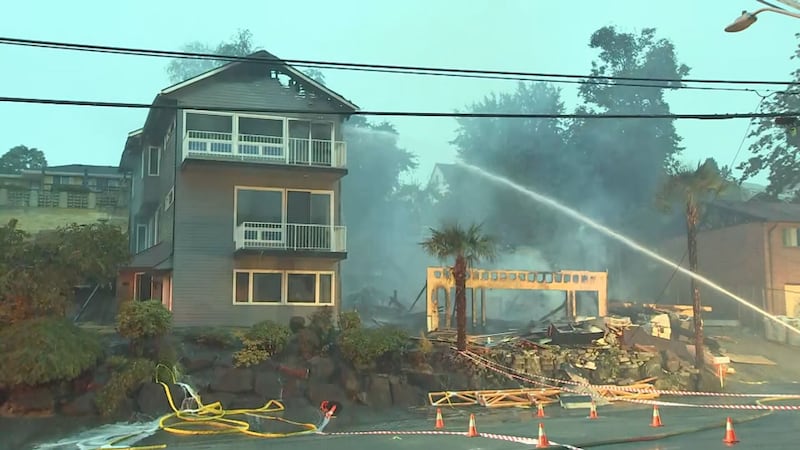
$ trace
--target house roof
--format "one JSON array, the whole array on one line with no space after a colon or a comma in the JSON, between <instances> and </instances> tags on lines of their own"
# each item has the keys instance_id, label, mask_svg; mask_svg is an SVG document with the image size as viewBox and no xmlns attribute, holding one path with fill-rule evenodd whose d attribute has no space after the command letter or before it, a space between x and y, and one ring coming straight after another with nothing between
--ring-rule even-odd
<instances>
[{"instance_id":1,"label":"house roof","mask_svg":"<svg viewBox=\"0 0 800 450\"><path fill-rule=\"evenodd\" d=\"M172 267L170 263L169 267L165 267L170 260L172 252L171 247L164 242L160 242L160 243L135 255L127 266L122 269L127 270L164 270Z\"/></svg>"},{"instance_id":2,"label":"house roof","mask_svg":"<svg viewBox=\"0 0 800 450\"><path fill-rule=\"evenodd\" d=\"M82 176L87 173L92 176L107 177L120 177L119 168L116 166L78 164L70 164L66 165L50 166L42 169L26 169L22 171L23 174L30 175L50 174L63 175L78 175Z\"/></svg>"},{"instance_id":3,"label":"house roof","mask_svg":"<svg viewBox=\"0 0 800 450\"><path fill-rule=\"evenodd\" d=\"M449 184L457 182L458 178L466 173L466 170L456 164L446 163L436 163L430 177L428 184L429 188L434 183L437 173L441 175L445 183Z\"/></svg>"},{"instance_id":4,"label":"house roof","mask_svg":"<svg viewBox=\"0 0 800 450\"><path fill-rule=\"evenodd\" d=\"M258 59L263 59L265 63L276 64L286 68L291 74L337 101L347 108L355 111L359 109L357 105L354 104L339 94L308 76L301 71L296 69L276 56L264 50L260 50L247 56L247 60ZM234 61L221 66L163 89L159 95L168 95L204 80L218 75L228 70L246 63L254 64L254 61Z\"/></svg>"},{"instance_id":5,"label":"house roof","mask_svg":"<svg viewBox=\"0 0 800 450\"><path fill-rule=\"evenodd\" d=\"M720 200L710 203L714 207L733 212L746 215L758 220L769 222L800 222L800 205L791 203L753 201L743 202L725 201Z\"/></svg>"}]
</instances>

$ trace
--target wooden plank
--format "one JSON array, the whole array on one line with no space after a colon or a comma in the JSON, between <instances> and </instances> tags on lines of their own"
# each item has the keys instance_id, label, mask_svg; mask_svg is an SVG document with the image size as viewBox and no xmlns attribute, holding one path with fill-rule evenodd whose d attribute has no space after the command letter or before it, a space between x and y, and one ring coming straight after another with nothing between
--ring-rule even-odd
<instances>
[{"instance_id":1,"label":"wooden plank","mask_svg":"<svg viewBox=\"0 0 800 450\"><path fill-rule=\"evenodd\" d=\"M726 357L727 355L733 363L745 364L762 365L776 366L778 364L760 355L750 355L742 354L726 353Z\"/></svg>"}]
</instances>

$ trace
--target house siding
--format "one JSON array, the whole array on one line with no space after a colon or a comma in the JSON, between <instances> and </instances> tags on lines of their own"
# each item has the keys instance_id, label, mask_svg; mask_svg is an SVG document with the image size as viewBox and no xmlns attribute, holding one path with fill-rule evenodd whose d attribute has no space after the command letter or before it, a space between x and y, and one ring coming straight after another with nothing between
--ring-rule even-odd
<instances>
[{"instance_id":1,"label":"house siding","mask_svg":"<svg viewBox=\"0 0 800 450\"><path fill-rule=\"evenodd\" d=\"M302 172L277 168L220 164L210 164L192 164L178 172L174 210L177 215L174 245L173 311L176 325L220 325L245 326L268 319L284 322L294 315L308 315L320 307L285 305L233 305L233 269L328 270L335 272L335 286L340 284L339 263L329 258L295 257L288 251L285 257L262 257L258 255L234 255L234 186L268 187L323 190L334 190L334 223L340 223L339 176L331 173ZM334 302L338 306L341 295L335 294Z\"/></svg>"},{"instance_id":2,"label":"house siding","mask_svg":"<svg viewBox=\"0 0 800 450\"><path fill-rule=\"evenodd\" d=\"M769 312L778 315L787 315L786 305L785 284L800 284L800 247L785 247L783 243L783 231L787 228L800 228L800 223L779 222L765 224L763 235L770 248L771 258L765 261L765 266L771 274L771 279L766 281L768 288L766 297Z\"/></svg>"},{"instance_id":3,"label":"house siding","mask_svg":"<svg viewBox=\"0 0 800 450\"><path fill-rule=\"evenodd\" d=\"M762 223L747 223L698 233L697 241L698 249L698 273L746 300L763 309L767 284L765 266L766 251L764 236L764 227ZM705 316L711 318L753 320L751 310L738 304L731 298L700 283L701 302L714 310ZM676 274L669 283L662 300L667 303L690 304L692 301L688 277L682 274ZM682 236L669 241L664 247L665 255L677 263L686 252L686 238ZM660 270L657 279L670 279L674 269L666 268ZM681 266L688 269L688 255L683 258Z\"/></svg>"}]
</instances>

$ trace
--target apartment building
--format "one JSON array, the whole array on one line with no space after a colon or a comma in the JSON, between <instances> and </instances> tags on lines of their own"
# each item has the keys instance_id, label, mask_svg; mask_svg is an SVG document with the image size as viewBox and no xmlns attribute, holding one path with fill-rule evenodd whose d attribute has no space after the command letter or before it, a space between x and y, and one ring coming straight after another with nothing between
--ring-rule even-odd
<instances>
[{"instance_id":1,"label":"apartment building","mask_svg":"<svg viewBox=\"0 0 800 450\"><path fill-rule=\"evenodd\" d=\"M122 300L160 299L173 313L176 326L228 325L244 326L268 319L286 323L291 316L305 316L320 308L337 308L340 302L340 262L347 257L346 228L341 224L340 181L346 174L346 144L342 139L341 124L358 106L270 54L262 50L249 56L247 61L233 62L160 91L154 100L143 127L129 134L119 165L131 174L130 228L131 264L120 271L118 290Z\"/></svg>"}]
</instances>

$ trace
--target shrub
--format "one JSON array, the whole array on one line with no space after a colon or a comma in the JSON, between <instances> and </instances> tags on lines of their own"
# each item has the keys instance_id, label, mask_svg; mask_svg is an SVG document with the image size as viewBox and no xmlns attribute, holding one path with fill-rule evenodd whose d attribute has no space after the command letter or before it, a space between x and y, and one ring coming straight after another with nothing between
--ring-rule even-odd
<instances>
[{"instance_id":1,"label":"shrub","mask_svg":"<svg viewBox=\"0 0 800 450\"><path fill-rule=\"evenodd\" d=\"M360 328L350 328L342 332L339 338L339 349L343 357L357 368L362 369L372 367L379 358L392 353L403 353L408 341L408 336L403 330L393 327L385 327L369 329Z\"/></svg>"},{"instance_id":2,"label":"shrub","mask_svg":"<svg viewBox=\"0 0 800 450\"><path fill-rule=\"evenodd\" d=\"M290 318L289 327L292 333L296 333L305 328L306 326L306 321L305 317L301 316L294 316Z\"/></svg>"},{"instance_id":3,"label":"shrub","mask_svg":"<svg viewBox=\"0 0 800 450\"><path fill-rule=\"evenodd\" d=\"M240 336L244 348L234 353L234 364L238 367L247 367L258 364L266 360L275 354L281 352L285 347L291 335L291 331L288 326L277 324L268 320L256 324Z\"/></svg>"},{"instance_id":4,"label":"shrub","mask_svg":"<svg viewBox=\"0 0 800 450\"><path fill-rule=\"evenodd\" d=\"M19 385L37 385L62 380L70 380L76 378L87 370L96 366L103 353L99 337L96 333L81 329L69 321L62 318L39 318L16 323L0 329L0 385L14 386Z\"/></svg>"},{"instance_id":5,"label":"shrub","mask_svg":"<svg viewBox=\"0 0 800 450\"><path fill-rule=\"evenodd\" d=\"M334 324L332 308L324 308L316 311L310 316L310 324L309 328L315 332L321 344L327 344L331 342L333 337Z\"/></svg>"},{"instance_id":6,"label":"shrub","mask_svg":"<svg viewBox=\"0 0 800 450\"><path fill-rule=\"evenodd\" d=\"M121 336L129 339L135 354L140 356L143 351L143 344L151 339L162 337L170 331L172 324L172 314L158 300L149 300L145 301L134 301L128 302L123 305L117 318L117 330Z\"/></svg>"},{"instance_id":7,"label":"shrub","mask_svg":"<svg viewBox=\"0 0 800 450\"><path fill-rule=\"evenodd\" d=\"M361 320L359 314L354 311L350 312L341 312L339 315L339 327L342 332L353 329L361 328Z\"/></svg>"},{"instance_id":8,"label":"shrub","mask_svg":"<svg viewBox=\"0 0 800 450\"><path fill-rule=\"evenodd\" d=\"M423 331L420 335L419 345L419 349L420 353L426 356L430 355L433 351L434 347L432 343L425 334Z\"/></svg>"},{"instance_id":9,"label":"shrub","mask_svg":"<svg viewBox=\"0 0 800 450\"><path fill-rule=\"evenodd\" d=\"M107 417L117 412L127 398L131 396L140 385L154 379L156 364L148 359L141 358L129 359L121 357L112 357L107 361L112 373L108 383L104 385L95 398L95 403L100 414Z\"/></svg>"},{"instance_id":10,"label":"shrub","mask_svg":"<svg viewBox=\"0 0 800 450\"><path fill-rule=\"evenodd\" d=\"M315 332L309 329L302 329L295 336L300 356L307 360L318 354L321 349L321 344L319 338Z\"/></svg>"},{"instance_id":11,"label":"shrub","mask_svg":"<svg viewBox=\"0 0 800 450\"><path fill-rule=\"evenodd\" d=\"M209 329L191 329L186 334L186 340L195 344L212 348L228 348L234 345L236 342L235 336L230 331L219 328L213 328Z\"/></svg>"}]
</instances>

